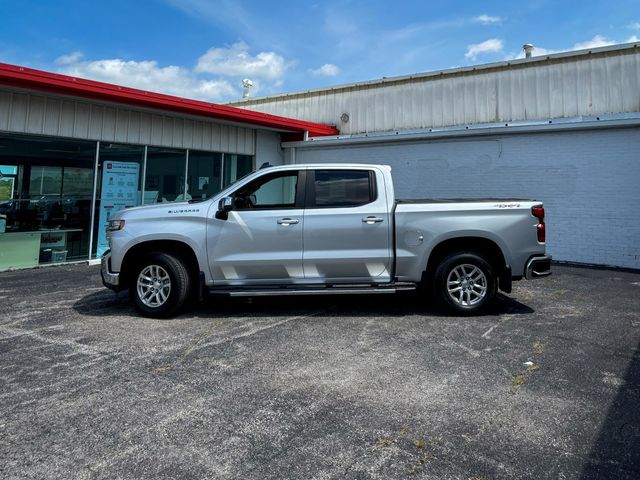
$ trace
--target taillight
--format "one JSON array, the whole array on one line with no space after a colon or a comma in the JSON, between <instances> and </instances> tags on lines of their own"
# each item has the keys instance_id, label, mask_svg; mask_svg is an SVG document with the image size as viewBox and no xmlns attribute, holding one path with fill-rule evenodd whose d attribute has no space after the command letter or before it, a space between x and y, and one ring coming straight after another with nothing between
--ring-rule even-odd
<instances>
[{"instance_id":1,"label":"taillight","mask_svg":"<svg viewBox=\"0 0 640 480\"><path fill-rule=\"evenodd\" d=\"M537 234L538 242L543 243L545 242L546 238L546 229L544 221L543 223L537 225Z\"/></svg>"},{"instance_id":2,"label":"taillight","mask_svg":"<svg viewBox=\"0 0 640 480\"><path fill-rule=\"evenodd\" d=\"M545 213L542 205L532 207L532 215L538 219L539 223L537 226L537 238L539 243L544 243L546 239L546 228L544 220Z\"/></svg>"},{"instance_id":3,"label":"taillight","mask_svg":"<svg viewBox=\"0 0 640 480\"><path fill-rule=\"evenodd\" d=\"M544 211L544 207L542 206L535 206L533 207L532 208L532 214L542 222L544 221L545 212Z\"/></svg>"}]
</instances>

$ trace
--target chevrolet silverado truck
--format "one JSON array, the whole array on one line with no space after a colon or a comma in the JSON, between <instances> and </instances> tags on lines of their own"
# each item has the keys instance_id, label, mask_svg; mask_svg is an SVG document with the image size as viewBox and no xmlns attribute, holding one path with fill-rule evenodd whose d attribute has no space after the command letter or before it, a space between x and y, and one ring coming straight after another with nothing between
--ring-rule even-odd
<instances>
[{"instance_id":1,"label":"chevrolet silverado truck","mask_svg":"<svg viewBox=\"0 0 640 480\"><path fill-rule=\"evenodd\" d=\"M545 226L542 202L512 199L395 200L390 166L351 164L299 165L260 168L212 197L176 203L163 203L121 210L109 220L107 227L110 248L102 257L101 273L104 285L116 291L128 289L132 301L144 316L168 317L208 294L234 296L348 294L388 294L404 290L428 290L443 305L455 313L472 314L487 308L499 290L510 293L513 280L549 276L552 258L545 254Z\"/></svg>"}]
</instances>

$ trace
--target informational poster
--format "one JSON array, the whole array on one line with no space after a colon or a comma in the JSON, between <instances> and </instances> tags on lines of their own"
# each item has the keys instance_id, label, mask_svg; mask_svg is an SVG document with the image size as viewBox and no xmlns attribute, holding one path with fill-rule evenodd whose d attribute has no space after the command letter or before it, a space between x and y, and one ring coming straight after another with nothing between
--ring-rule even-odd
<instances>
[{"instance_id":1,"label":"informational poster","mask_svg":"<svg viewBox=\"0 0 640 480\"><path fill-rule=\"evenodd\" d=\"M109 247L107 237L107 225L110 218L117 212L125 208L136 206L138 197L138 190L140 167L138 163L132 162L105 161L103 165L101 185L100 207L97 250L97 257L101 256Z\"/></svg>"}]
</instances>

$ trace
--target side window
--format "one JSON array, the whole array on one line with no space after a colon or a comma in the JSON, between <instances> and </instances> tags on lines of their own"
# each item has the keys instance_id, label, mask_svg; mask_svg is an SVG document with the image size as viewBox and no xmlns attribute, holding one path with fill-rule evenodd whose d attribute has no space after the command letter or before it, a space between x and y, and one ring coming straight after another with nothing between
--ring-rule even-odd
<instances>
[{"instance_id":1,"label":"side window","mask_svg":"<svg viewBox=\"0 0 640 480\"><path fill-rule=\"evenodd\" d=\"M234 210L265 209L294 208L296 204L296 195L298 179L298 172L285 172L268 175L259 178L238 190L234 194Z\"/></svg>"},{"instance_id":2,"label":"side window","mask_svg":"<svg viewBox=\"0 0 640 480\"><path fill-rule=\"evenodd\" d=\"M371 171L363 170L316 170L314 183L315 191L315 207L353 207L367 204L375 200L375 178Z\"/></svg>"}]
</instances>

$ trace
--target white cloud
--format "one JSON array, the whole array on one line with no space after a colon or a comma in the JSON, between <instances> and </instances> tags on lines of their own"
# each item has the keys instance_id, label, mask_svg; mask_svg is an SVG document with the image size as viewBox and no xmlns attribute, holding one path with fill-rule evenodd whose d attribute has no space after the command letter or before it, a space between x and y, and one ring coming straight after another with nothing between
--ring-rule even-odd
<instances>
[{"instance_id":1,"label":"white cloud","mask_svg":"<svg viewBox=\"0 0 640 480\"><path fill-rule=\"evenodd\" d=\"M71 76L84 78L151 91L169 94L184 97L212 101L218 101L240 97L238 91L226 79L207 79L199 78L188 69L176 66L160 67L156 61L127 61L120 59L107 59L91 61L82 61L82 55L78 51L58 58L56 62L61 65L59 72Z\"/></svg>"},{"instance_id":2,"label":"white cloud","mask_svg":"<svg viewBox=\"0 0 640 480\"><path fill-rule=\"evenodd\" d=\"M316 69L311 70L312 74L318 76L334 76L339 75L340 71L339 67L333 64L325 64L320 67Z\"/></svg>"},{"instance_id":3,"label":"white cloud","mask_svg":"<svg viewBox=\"0 0 640 480\"><path fill-rule=\"evenodd\" d=\"M58 57L54 62L60 65L66 65L73 64L78 62L83 59L83 55L80 51L76 51L69 54Z\"/></svg>"},{"instance_id":4,"label":"white cloud","mask_svg":"<svg viewBox=\"0 0 640 480\"><path fill-rule=\"evenodd\" d=\"M626 42L626 43L630 43L639 42L640 40L639 36L633 35L627 39Z\"/></svg>"},{"instance_id":5,"label":"white cloud","mask_svg":"<svg viewBox=\"0 0 640 480\"><path fill-rule=\"evenodd\" d=\"M608 39L601 35L596 35L591 39L583 42L579 42L575 44L571 50L579 50L586 49L595 48L612 45L616 43L616 42Z\"/></svg>"},{"instance_id":6,"label":"white cloud","mask_svg":"<svg viewBox=\"0 0 640 480\"><path fill-rule=\"evenodd\" d=\"M227 48L212 48L199 58L195 71L201 73L210 73L228 76L255 78L261 78L280 83L285 72L288 67L283 57L273 52L261 52L254 56L250 55L248 46L243 42L238 42Z\"/></svg>"},{"instance_id":7,"label":"white cloud","mask_svg":"<svg viewBox=\"0 0 640 480\"><path fill-rule=\"evenodd\" d=\"M484 25L497 24L501 22L501 17L495 16L491 16L486 14L482 14L473 18L473 22L480 23Z\"/></svg>"},{"instance_id":8,"label":"white cloud","mask_svg":"<svg viewBox=\"0 0 640 480\"><path fill-rule=\"evenodd\" d=\"M227 47L214 47L205 52L193 67L162 65L154 60L126 60L118 58L90 60L85 58L81 52L73 52L56 59L59 72L69 75L184 97L219 102L239 98L243 78L253 79L254 85L252 93L263 92L269 94L282 84L286 71L293 66L293 62L286 62L282 56L272 51L261 52L251 56L249 46L242 41ZM338 67L328 64L319 68L323 75L336 75L339 71Z\"/></svg>"},{"instance_id":9,"label":"white cloud","mask_svg":"<svg viewBox=\"0 0 640 480\"><path fill-rule=\"evenodd\" d=\"M502 51L503 47L503 41L500 39L493 38L480 43L476 44L469 45L465 54L465 57L471 60L475 60L479 54L490 53L498 53Z\"/></svg>"},{"instance_id":10,"label":"white cloud","mask_svg":"<svg viewBox=\"0 0 640 480\"><path fill-rule=\"evenodd\" d=\"M626 27L635 30L640 30L640 22L632 22Z\"/></svg>"}]
</instances>

